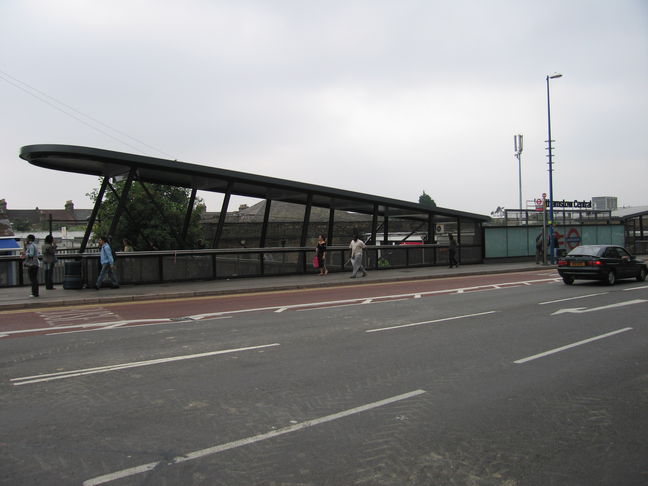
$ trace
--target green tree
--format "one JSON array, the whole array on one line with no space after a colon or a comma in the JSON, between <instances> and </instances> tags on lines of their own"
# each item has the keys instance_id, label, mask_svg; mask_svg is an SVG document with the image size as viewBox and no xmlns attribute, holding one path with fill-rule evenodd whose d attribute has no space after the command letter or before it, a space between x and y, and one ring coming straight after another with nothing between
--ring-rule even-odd
<instances>
[{"instance_id":1,"label":"green tree","mask_svg":"<svg viewBox=\"0 0 648 486\"><path fill-rule=\"evenodd\" d=\"M30 231L32 230L32 226L29 220L21 220L20 219L12 221L12 226L14 231Z\"/></svg>"},{"instance_id":2,"label":"green tree","mask_svg":"<svg viewBox=\"0 0 648 486\"><path fill-rule=\"evenodd\" d=\"M434 200L424 191L423 192L419 197L419 204L421 204L427 206L436 207L436 204Z\"/></svg>"},{"instance_id":3,"label":"green tree","mask_svg":"<svg viewBox=\"0 0 648 486\"><path fill-rule=\"evenodd\" d=\"M116 193L107 188L93 230L95 237L104 235L112 238L114 249L121 250L123 239L128 239L136 250L148 250L188 249L200 246L203 238L200 216L205 210L205 206L201 198L195 199L191 218L185 240L182 241L183 227L191 192L189 189L172 186L153 184L144 185L134 181L129 191L126 209L122 214L114 234L108 234L125 184L125 181L113 183ZM99 188L87 195L96 203Z\"/></svg>"}]
</instances>

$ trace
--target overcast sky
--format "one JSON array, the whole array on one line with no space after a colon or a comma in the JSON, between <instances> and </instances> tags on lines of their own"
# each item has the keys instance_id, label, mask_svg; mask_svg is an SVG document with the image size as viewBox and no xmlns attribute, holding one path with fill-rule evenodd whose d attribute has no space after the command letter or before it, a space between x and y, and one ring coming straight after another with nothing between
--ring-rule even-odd
<instances>
[{"instance_id":1,"label":"overcast sky","mask_svg":"<svg viewBox=\"0 0 648 486\"><path fill-rule=\"evenodd\" d=\"M564 77L551 81L551 114L554 143L554 199L590 199L594 196L618 196L620 206L648 205L648 0L453 0L208 1L202 0L0 0L0 199L5 198L10 209L63 207L70 198L77 208L92 206L86 194L99 185L96 178L33 167L18 157L22 145L54 143L85 146L172 159L413 201L424 191L443 207L489 215L497 206L518 207L518 164L514 154L513 135L523 133L522 176L524 201L548 192L546 76L558 72ZM202 193L210 211L220 210L220 196Z\"/></svg>"}]
</instances>

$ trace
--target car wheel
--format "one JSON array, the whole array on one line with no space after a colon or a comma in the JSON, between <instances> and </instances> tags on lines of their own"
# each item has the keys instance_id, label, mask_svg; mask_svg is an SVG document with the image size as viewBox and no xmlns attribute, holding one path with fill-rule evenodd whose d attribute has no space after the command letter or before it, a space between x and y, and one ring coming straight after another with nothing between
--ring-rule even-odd
<instances>
[{"instance_id":1,"label":"car wheel","mask_svg":"<svg viewBox=\"0 0 648 486\"><path fill-rule=\"evenodd\" d=\"M563 278L563 282L567 285L572 285L574 282L574 278L570 276L564 276Z\"/></svg>"},{"instance_id":2,"label":"car wheel","mask_svg":"<svg viewBox=\"0 0 648 486\"><path fill-rule=\"evenodd\" d=\"M616 275L614 271L612 270L610 270L607 275L606 277L606 281L607 285L614 285L616 281Z\"/></svg>"},{"instance_id":3,"label":"car wheel","mask_svg":"<svg viewBox=\"0 0 648 486\"><path fill-rule=\"evenodd\" d=\"M638 282L642 282L645 281L647 273L646 270L646 268L641 268L640 272L637 276L636 279Z\"/></svg>"}]
</instances>

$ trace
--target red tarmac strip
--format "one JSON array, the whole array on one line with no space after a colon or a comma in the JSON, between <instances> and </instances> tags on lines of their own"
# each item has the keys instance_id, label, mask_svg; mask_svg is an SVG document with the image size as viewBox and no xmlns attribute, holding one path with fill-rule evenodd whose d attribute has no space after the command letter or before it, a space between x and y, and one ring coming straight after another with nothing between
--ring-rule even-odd
<instances>
[{"instance_id":1,"label":"red tarmac strip","mask_svg":"<svg viewBox=\"0 0 648 486\"><path fill-rule=\"evenodd\" d=\"M172 322L189 318L216 317L221 314L240 312L287 310L331 306L351 303L355 299L359 302L366 299L381 301L403 298L426 297L434 294L491 290L495 288L547 283L555 281L556 277L536 272L459 276L450 278L378 283L373 284L366 280L343 286L212 296L113 303L30 309L13 310L0 312L0 338L23 337L38 334L46 334L102 328L131 326L159 322Z\"/></svg>"}]
</instances>

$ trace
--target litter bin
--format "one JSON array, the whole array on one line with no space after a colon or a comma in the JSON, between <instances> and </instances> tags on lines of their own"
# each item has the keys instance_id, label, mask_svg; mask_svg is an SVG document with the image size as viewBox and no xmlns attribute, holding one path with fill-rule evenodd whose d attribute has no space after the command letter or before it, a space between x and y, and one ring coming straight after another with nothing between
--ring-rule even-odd
<instances>
[{"instance_id":1,"label":"litter bin","mask_svg":"<svg viewBox=\"0 0 648 486\"><path fill-rule=\"evenodd\" d=\"M81 261L66 261L64 264L64 270L63 289L82 289L81 268Z\"/></svg>"}]
</instances>

